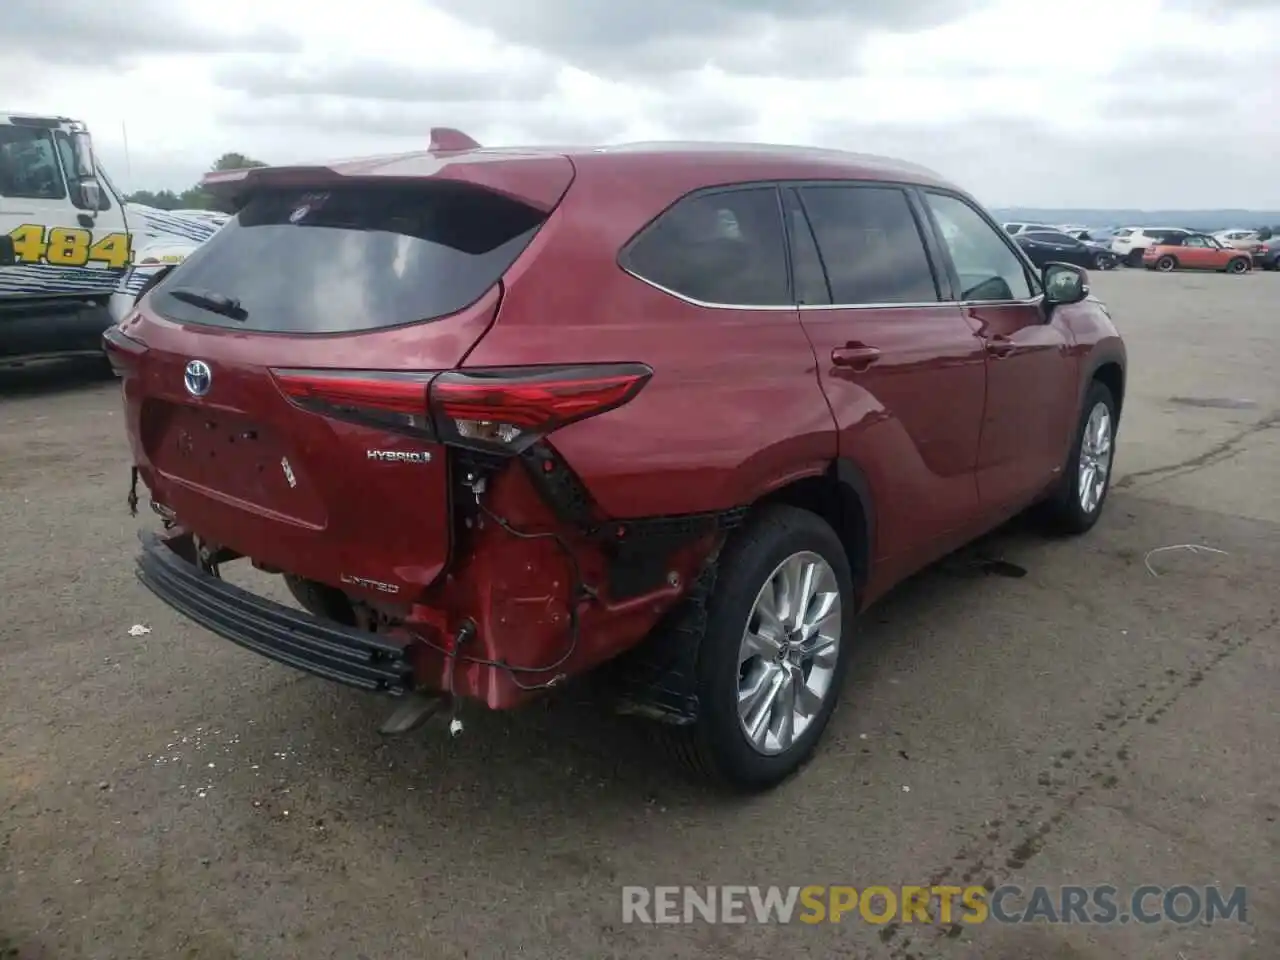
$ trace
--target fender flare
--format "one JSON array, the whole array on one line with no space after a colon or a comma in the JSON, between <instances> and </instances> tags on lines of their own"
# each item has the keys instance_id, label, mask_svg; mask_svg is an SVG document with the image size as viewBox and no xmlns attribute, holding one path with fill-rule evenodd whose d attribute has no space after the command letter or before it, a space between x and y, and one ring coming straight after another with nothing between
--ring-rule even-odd
<instances>
[{"instance_id":1,"label":"fender flare","mask_svg":"<svg viewBox=\"0 0 1280 960\"><path fill-rule=\"evenodd\" d=\"M845 517L842 537L851 548L856 593L861 594L869 581L875 557L876 531L875 501L865 473L850 457L838 457L833 465L834 478L846 496L850 496L856 500L861 517Z\"/></svg>"},{"instance_id":2,"label":"fender flare","mask_svg":"<svg viewBox=\"0 0 1280 960\"><path fill-rule=\"evenodd\" d=\"M1119 368L1121 377L1121 388L1120 395L1115 397L1118 419L1124 405L1124 394L1128 384L1127 369L1127 353L1122 342L1116 337L1101 342L1093 349L1084 361L1079 390L1078 404L1082 407L1090 384L1097 376L1099 370L1106 365L1114 365Z\"/></svg>"}]
</instances>

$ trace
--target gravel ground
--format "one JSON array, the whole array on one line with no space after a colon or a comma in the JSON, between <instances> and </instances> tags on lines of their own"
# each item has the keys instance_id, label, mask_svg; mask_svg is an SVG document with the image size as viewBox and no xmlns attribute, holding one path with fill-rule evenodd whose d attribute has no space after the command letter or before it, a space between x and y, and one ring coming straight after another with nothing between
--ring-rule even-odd
<instances>
[{"instance_id":1,"label":"gravel ground","mask_svg":"<svg viewBox=\"0 0 1280 960\"><path fill-rule=\"evenodd\" d=\"M132 576L137 526L124 507L128 462L115 381L76 366L0 373L0 585L0 958L210 958L767 957L914 960L1274 959L1280 952L1279 653L1275 584L1280 583L1279 274L1197 276L1121 271L1093 278L1129 340L1132 372L1116 467L1121 475L1102 522L1088 538L1059 543L1015 524L985 546L1028 572L1023 578L976 574L962 563L945 563L908 582L867 616L855 667L823 748L799 777L766 797L727 801L676 778L638 730L569 697L513 716L472 714L465 735L453 742L436 726L391 742L377 736L382 705L261 659L186 623L145 592ZM1247 885L1247 921L1200 925L878 925L847 916L842 924L641 926L621 922L622 884L921 884L931 882L1008 884ZM1171 551L1144 558L1153 547L1203 542L1226 554Z\"/></svg>"}]
</instances>

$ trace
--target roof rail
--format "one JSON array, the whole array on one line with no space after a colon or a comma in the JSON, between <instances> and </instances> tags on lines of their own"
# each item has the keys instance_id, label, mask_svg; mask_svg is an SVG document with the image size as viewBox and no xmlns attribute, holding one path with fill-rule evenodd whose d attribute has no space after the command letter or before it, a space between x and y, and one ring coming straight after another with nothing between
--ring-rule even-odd
<instances>
[{"instance_id":1,"label":"roof rail","mask_svg":"<svg viewBox=\"0 0 1280 960\"><path fill-rule=\"evenodd\" d=\"M433 153L479 149L481 145L466 134L454 128L442 127L433 127L430 132L431 136L429 150Z\"/></svg>"}]
</instances>

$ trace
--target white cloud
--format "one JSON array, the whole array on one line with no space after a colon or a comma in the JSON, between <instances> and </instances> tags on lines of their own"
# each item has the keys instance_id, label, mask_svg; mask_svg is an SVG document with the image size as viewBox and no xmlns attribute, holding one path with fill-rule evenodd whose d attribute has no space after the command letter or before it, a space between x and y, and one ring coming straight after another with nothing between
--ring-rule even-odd
<instances>
[{"instance_id":1,"label":"white cloud","mask_svg":"<svg viewBox=\"0 0 1280 960\"><path fill-rule=\"evenodd\" d=\"M106 165L127 189L188 187L218 154L233 150L276 163L421 148L432 125L458 126L485 143L614 142L630 139L743 139L806 143L897 155L937 167L991 204L1280 208L1280 183L1270 159L1279 153L1280 11L1274 1L1076 0L1067 9L1019 0L949 0L879 5L883 12L851 14L846 0L797 0L787 5L746 0L385 0L356 7L287 0L220 0L215 10L195 0L136 0L125 15L67 0L3 0L0 4L0 88L8 109L69 114L90 123Z\"/></svg>"}]
</instances>

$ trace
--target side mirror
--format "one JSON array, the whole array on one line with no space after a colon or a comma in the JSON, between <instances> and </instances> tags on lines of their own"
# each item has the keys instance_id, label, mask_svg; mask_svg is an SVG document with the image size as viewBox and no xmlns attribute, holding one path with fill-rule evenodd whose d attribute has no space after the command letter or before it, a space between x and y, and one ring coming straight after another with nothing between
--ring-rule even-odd
<instances>
[{"instance_id":1,"label":"side mirror","mask_svg":"<svg viewBox=\"0 0 1280 960\"><path fill-rule=\"evenodd\" d=\"M74 176L77 181L84 181L97 178L91 137L87 130L77 130L71 134L74 162Z\"/></svg>"},{"instance_id":2,"label":"side mirror","mask_svg":"<svg viewBox=\"0 0 1280 960\"><path fill-rule=\"evenodd\" d=\"M1041 274L1047 304L1060 305L1077 303L1085 299L1090 293L1087 273L1084 269L1070 264L1060 263L1048 263Z\"/></svg>"},{"instance_id":3,"label":"side mirror","mask_svg":"<svg viewBox=\"0 0 1280 960\"><path fill-rule=\"evenodd\" d=\"M103 193L101 185L98 180L96 165L91 136L87 130L80 129L73 132L71 136L74 169L70 172L74 181L74 187L78 195L79 207L96 213L102 209Z\"/></svg>"},{"instance_id":4,"label":"side mirror","mask_svg":"<svg viewBox=\"0 0 1280 960\"><path fill-rule=\"evenodd\" d=\"M15 245L13 237L7 234L0 234L0 267L16 265L17 261Z\"/></svg>"}]
</instances>

